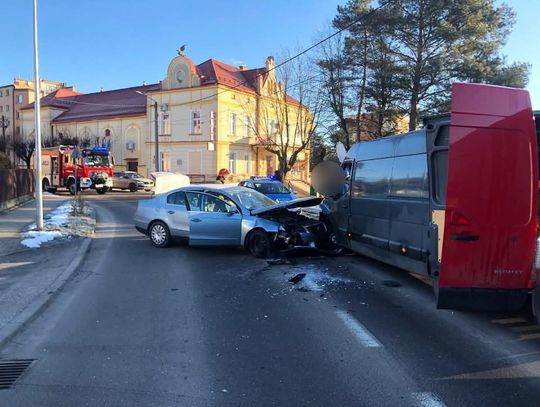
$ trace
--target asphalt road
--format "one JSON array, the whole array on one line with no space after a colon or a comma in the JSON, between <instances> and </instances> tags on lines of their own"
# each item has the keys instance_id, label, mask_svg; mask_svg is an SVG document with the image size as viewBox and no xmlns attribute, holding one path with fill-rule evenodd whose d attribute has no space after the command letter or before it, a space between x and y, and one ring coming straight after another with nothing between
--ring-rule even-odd
<instances>
[{"instance_id":1,"label":"asphalt road","mask_svg":"<svg viewBox=\"0 0 540 407\"><path fill-rule=\"evenodd\" d=\"M241 250L191 248L177 245L163 250L152 247L148 239L134 230L131 221L139 194L114 193L103 196L89 195L88 199L97 209L99 228L83 266L44 311L0 351L1 359L36 359L12 389L0 391L0 406L382 406L540 406L540 329L523 313L508 315L480 314L435 310L430 287L404 272L358 256L330 258L307 252L290 258L291 263L271 266ZM294 287L286 281L301 271L308 275Z\"/></svg>"}]
</instances>

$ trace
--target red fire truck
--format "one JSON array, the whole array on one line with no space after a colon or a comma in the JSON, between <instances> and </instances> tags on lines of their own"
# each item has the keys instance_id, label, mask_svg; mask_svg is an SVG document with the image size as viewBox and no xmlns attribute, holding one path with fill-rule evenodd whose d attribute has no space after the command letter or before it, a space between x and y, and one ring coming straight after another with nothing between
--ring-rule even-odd
<instances>
[{"instance_id":1,"label":"red fire truck","mask_svg":"<svg viewBox=\"0 0 540 407\"><path fill-rule=\"evenodd\" d=\"M80 190L95 189L98 194L105 194L112 186L112 174L113 168L112 157L108 148L104 147L97 147L79 150L76 146L61 146L42 149L42 187L44 191L56 192L57 188L66 188L74 195L77 187Z\"/></svg>"}]
</instances>

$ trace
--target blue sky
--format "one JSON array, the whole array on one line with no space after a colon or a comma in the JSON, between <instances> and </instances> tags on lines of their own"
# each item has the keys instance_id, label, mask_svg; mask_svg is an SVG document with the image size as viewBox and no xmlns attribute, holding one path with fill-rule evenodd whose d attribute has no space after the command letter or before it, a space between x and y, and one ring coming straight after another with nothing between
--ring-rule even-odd
<instances>
[{"instance_id":1,"label":"blue sky","mask_svg":"<svg viewBox=\"0 0 540 407\"><path fill-rule=\"evenodd\" d=\"M273 0L269 1L227 0L185 1L169 0L38 0L40 32L40 69L42 77L65 82L84 92L138 85L144 81L151 83L163 79L168 63L180 45L187 44L187 53L197 64L211 57L236 65L242 62L251 67L262 66L267 55L278 54L284 48L292 49L308 46L334 15L338 4L343 4L347 0ZM31 78L33 74L32 55L32 0L3 0L0 49L0 84L7 84L16 76ZM522 0L507 0L517 13L517 22L504 50L510 61L527 61L533 64L529 87L535 108L540 110L540 54L537 42L540 37L540 1Z\"/></svg>"}]
</instances>

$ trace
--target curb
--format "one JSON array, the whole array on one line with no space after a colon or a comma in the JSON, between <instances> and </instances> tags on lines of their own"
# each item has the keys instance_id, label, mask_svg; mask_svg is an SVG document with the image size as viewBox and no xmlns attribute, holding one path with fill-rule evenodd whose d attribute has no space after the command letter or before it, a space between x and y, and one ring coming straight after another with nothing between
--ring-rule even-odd
<instances>
[{"instance_id":1,"label":"curb","mask_svg":"<svg viewBox=\"0 0 540 407\"><path fill-rule=\"evenodd\" d=\"M51 284L46 287L33 299L31 303L26 306L24 310L2 328L0 332L0 347L5 346L16 334L34 320L52 301L59 293L65 285L70 280L85 258L93 238L88 236L83 242L76 255L64 271L59 274Z\"/></svg>"}]
</instances>

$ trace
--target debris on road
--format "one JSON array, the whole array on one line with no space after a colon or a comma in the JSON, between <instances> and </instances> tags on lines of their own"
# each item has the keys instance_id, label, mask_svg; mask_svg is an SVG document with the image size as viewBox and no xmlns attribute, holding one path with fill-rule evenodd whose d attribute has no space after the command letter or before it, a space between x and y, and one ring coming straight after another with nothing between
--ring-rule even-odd
<instances>
[{"instance_id":1,"label":"debris on road","mask_svg":"<svg viewBox=\"0 0 540 407\"><path fill-rule=\"evenodd\" d=\"M294 285L303 280L306 275L306 273L301 273L297 274L288 280L289 283Z\"/></svg>"},{"instance_id":2,"label":"debris on road","mask_svg":"<svg viewBox=\"0 0 540 407\"><path fill-rule=\"evenodd\" d=\"M402 284L397 281L393 280L382 280L382 285L389 287L400 287L401 285Z\"/></svg>"},{"instance_id":3,"label":"debris on road","mask_svg":"<svg viewBox=\"0 0 540 407\"><path fill-rule=\"evenodd\" d=\"M290 265L293 263L289 260L284 258L272 258L274 259L269 259L267 260L267 264L272 265Z\"/></svg>"}]
</instances>

